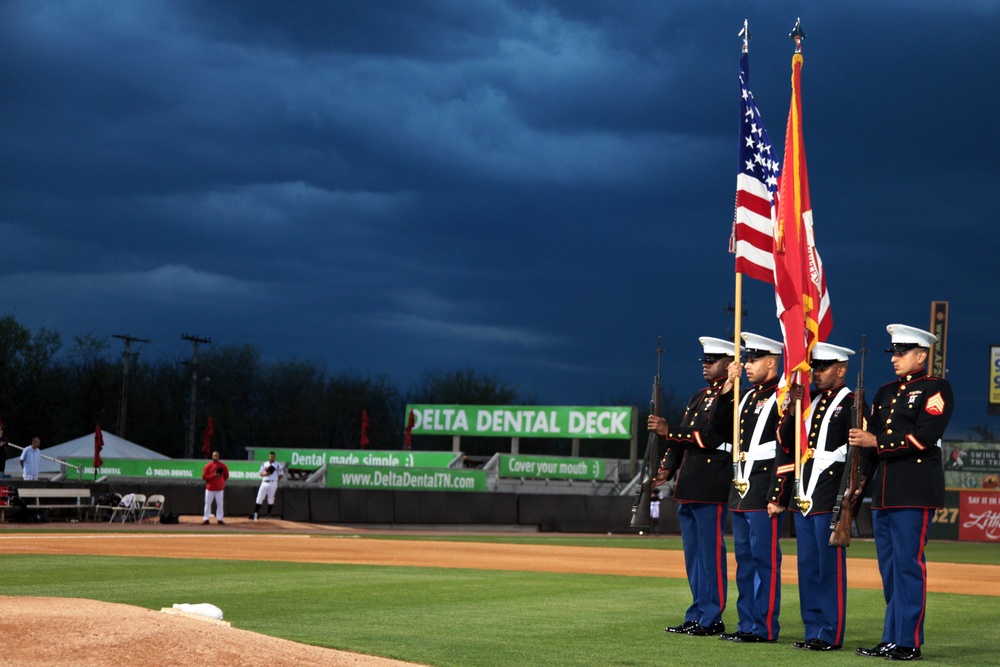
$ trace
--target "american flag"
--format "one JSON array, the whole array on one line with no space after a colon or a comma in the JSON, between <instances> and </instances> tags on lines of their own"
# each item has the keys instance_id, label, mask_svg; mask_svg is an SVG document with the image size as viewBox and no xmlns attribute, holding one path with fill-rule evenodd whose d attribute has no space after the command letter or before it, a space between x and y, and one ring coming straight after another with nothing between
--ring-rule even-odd
<instances>
[{"instance_id":1,"label":"american flag","mask_svg":"<svg viewBox=\"0 0 1000 667\"><path fill-rule=\"evenodd\" d=\"M738 170L734 221L730 242L730 252L736 255L735 271L772 284L775 280L773 250L774 237L772 212L781 165L774 157L769 138L749 87L749 74L748 55L745 51L740 60L741 114Z\"/></svg>"}]
</instances>

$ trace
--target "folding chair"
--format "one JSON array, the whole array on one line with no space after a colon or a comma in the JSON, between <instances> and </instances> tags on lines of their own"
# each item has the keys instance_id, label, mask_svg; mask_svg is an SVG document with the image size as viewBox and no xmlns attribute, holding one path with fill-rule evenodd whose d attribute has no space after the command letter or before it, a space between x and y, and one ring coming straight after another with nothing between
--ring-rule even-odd
<instances>
[{"instance_id":1,"label":"folding chair","mask_svg":"<svg viewBox=\"0 0 1000 667\"><path fill-rule=\"evenodd\" d=\"M130 509L122 518L122 522L129 521L136 521L141 518L141 512L146 502L147 497L145 494L137 493L136 492L134 500Z\"/></svg>"},{"instance_id":2,"label":"folding chair","mask_svg":"<svg viewBox=\"0 0 1000 667\"><path fill-rule=\"evenodd\" d=\"M130 493L123 495L118 504L114 507L109 520L109 523L113 523L117 518L119 521L124 522L125 518L131 511L136 501L136 493Z\"/></svg>"},{"instance_id":3,"label":"folding chair","mask_svg":"<svg viewBox=\"0 0 1000 667\"><path fill-rule=\"evenodd\" d=\"M153 494L148 497L142 507L137 509L137 521L141 522L147 518L158 518L162 510L165 500L165 496L161 494Z\"/></svg>"},{"instance_id":4,"label":"folding chair","mask_svg":"<svg viewBox=\"0 0 1000 667\"><path fill-rule=\"evenodd\" d=\"M93 521L104 521L103 517L109 513L113 513L116 506L100 504L95 504L93 507Z\"/></svg>"},{"instance_id":5,"label":"folding chair","mask_svg":"<svg viewBox=\"0 0 1000 667\"><path fill-rule=\"evenodd\" d=\"M110 521L113 522L117 516L122 524L127 521L135 521L140 511L144 506L146 501L146 495L139 493L131 493L123 496L120 506L116 509L116 513L113 513Z\"/></svg>"}]
</instances>

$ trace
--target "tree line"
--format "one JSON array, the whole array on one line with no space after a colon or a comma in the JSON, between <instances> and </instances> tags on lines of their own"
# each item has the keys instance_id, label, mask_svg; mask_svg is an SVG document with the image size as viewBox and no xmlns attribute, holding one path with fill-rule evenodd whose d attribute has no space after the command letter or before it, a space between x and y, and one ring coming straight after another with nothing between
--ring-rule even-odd
<instances>
[{"instance_id":1,"label":"tree line","mask_svg":"<svg viewBox=\"0 0 1000 667\"><path fill-rule=\"evenodd\" d=\"M537 401L494 376L470 370L428 371L404 391L388 375L369 377L354 371L330 372L320 363L301 360L265 361L257 348L248 344L200 347L195 412L194 456L200 457L204 430L210 416L213 424L211 447L225 458L244 458L247 448L275 448L360 449L363 412L367 413L370 449L402 449L404 441L406 404L529 405ZM91 433L96 426L172 458L184 458L191 411L191 374L190 359L151 359L141 354L130 358L125 432L119 433L119 411L122 395L124 360L110 336L75 335L65 344L61 333L44 328L29 330L9 314L0 318L0 414L8 441L24 446L37 434L46 447ZM628 441L607 440L582 442L580 455L628 458ZM520 445L522 453L569 455L570 440L523 438ZM461 448L466 454L484 456L509 449L509 443L498 438L462 437ZM450 436L413 436L414 450L450 450ZM663 403L672 414L678 412L677 398L669 393ZM644 443L647 412L639 411L640 440ZM605 405L628 405L633 402L609 401Z\"/></svg>"}]
</instances>

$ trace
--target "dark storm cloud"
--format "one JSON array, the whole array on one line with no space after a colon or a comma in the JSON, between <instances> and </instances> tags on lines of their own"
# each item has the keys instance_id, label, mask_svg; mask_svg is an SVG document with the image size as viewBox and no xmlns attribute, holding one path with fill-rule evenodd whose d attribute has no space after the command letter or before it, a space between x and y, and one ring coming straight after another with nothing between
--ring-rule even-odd
<instances>
[{"instance_id":1,"label":"dark storm cloud","mask_svg":"<svg viewBox=\"0 0 1000 667\"><path fill-rule=\"evenodd\" d=\"M788 109L792 23L801 15L805 27L804 122L818 244L828 271L835 323L832 342L856 346L862 332L879 341L887 322L926 323L931 298L952 301L951 373L964 426L983 422L986 348L997 330L993 206L1000 135L992 118L1000 15L994 3L850 2L820 7L804 2L398 1L373 2L7 2L0 7L0 119L4 160L0 182L0 230L7 252L0 278L0 305L26 323L73 333L134 333L182 354L181 331L211 336L218 343L255 343L270 358L296 356L408 381L426 369L470 367L499 374L543 402L586 403L613 397L645 401L656 335L665 336L667 381L684 394L697 379L697 335L726 335L734 280L727 246L735 180L739 40L743 18L751 22L751 84L774 142L780 148ZM776 337L773 294L764 284L745 284L746 328ZM871 372L889 379L880 357Z\"/></svg>"}]
</instances>

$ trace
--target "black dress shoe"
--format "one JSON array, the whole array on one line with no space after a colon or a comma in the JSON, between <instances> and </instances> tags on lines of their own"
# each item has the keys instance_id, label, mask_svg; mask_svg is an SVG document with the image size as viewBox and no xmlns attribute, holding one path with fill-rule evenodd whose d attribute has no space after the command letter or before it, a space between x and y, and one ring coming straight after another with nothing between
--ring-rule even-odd
<instances>
[{"instance_id":1,"label":"black dress shoe","mask_svg":"<svg viewBox=\"0 0 1000 667\"><path fill-rule=\"evenodd\" d=\"M880 642L877 646L870 648L866 648L862 647L857 649L856 652L858 655L870 657L884 657L896 648L896 644L889 642Z\"/></svg>"},{"instance_id":2,"label":"black dress shoe","mask_svg":"<svg viewBox=\"0 0 1000 667\"><path fill-rule=\"evenodd\" d=\"M776 641L776 639L770 639L751 633L738 633L734 641L746 643L772 643Z\"/></svg>"},{"instance_id":3,"label":"black dress shoe","mask_svg":"<svg viewBox=\"0 0 1000 667\"><path fill-rule=\"evenodd\" d=\"M686 634L693 636L712 636L724 634L725 626L723 622L719 621L708 626L704 626L697 624L688 630Z\"/></svg>"},{"instance_id":4,"label":"black dress shoe","mask_svg":"<svg viewBox=\"0 0 1000 667\"><path fill-rule=\"evenodd\" d=\"M699 625L696 621L684 621L681 625L675 626L669 626L665 628L665 631L669 633L678 633L683 634L687 633L691 629Z\"/></svg>"},{"instance_id":5,"label":"black dress shoe","mask_svg":"<svg viewBox=\"0 0 1000 667\"><path fill-rule=\"evenodd\" d=\"M896 646L894 649L887 653L885 657L890 660L918 660L923 657L919 648Z\"/></svg>"},{"instance_id":6,"label":"black dress shoe","mask_svg":"<svg viewBox=\"0 0 1000 667\"><path fill-rule=\"evenodd\" d=\"M808 649L811 642L815 640L811 639L805 641L795 642L791 645L797 649Z\"/></svg>"},{"instance_id":7,"label":"black dress shoe","mask_svg":"<svg viewBox=\"0 0 1000 667\"><path fill-rule=\"evenodd\" d=\"M841 649L843 645L834 645L818 638L816 638L808 641L806 647L808 650L819 651L832 651Z\"/></svg>"},{"instance_id":8,"label":"black dress shoe","mask_svg":"<svg viewBox=\"0 0 1000 667\"><path fill-rule=\"evenodd\" d=\"M729 641L736 641L738 637L746 633L742 632L738 631L733 633L727 633L723 632L719 637L720 640Z\"/></svg>"}]
</instances>

